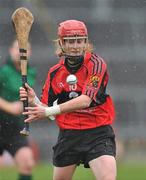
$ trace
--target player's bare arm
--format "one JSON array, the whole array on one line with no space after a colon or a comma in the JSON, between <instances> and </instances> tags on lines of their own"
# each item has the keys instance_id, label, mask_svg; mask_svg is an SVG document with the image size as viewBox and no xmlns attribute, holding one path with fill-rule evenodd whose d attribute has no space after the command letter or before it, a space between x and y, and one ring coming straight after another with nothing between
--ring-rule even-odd
<instances>
[{"instance_id":1,"label":"player's bare arm","mask_svg":"<svg viewBox=\"0 0 146 180\"><path fill-rule=\"evenodd\" d=\"M9 102L2 98L0 98L0 109L6 112L14 115L18 115L22 113L23 109L22 102L21 101Z\"/></svg>"},{"instance_id":2,"label":"player's bare arm","mask_svg":"<svg viewBox=\"0 0 146 180\"><path fill-rule=\"evenodd\" d=\"M60 105L56 105L51 107L44 107L44 105L38 105L35 107L27 107L25 108L29 111L27 112L23 112L24 115L29 115L29 118L26 119L25 122L30 122L34 121L38 119L46 118L46 117L63 113L71 112L82 109L87 108L88 108L92 100L91 99L91 98L86 95L80 95L80 96L69 101L61 104Z\"/></svg>"},{"instance_id":3,"label":"player's bare arm","mask_svg":"<svg viewBox=\"0 0 146 180\"><path fill-rule=\"evenodd\" d=\"M80 95L80 96L71 100L66 102L59 105L61 113L73 112L73 111L82 109L87 108L88 108L91 102L92 101L90 97L86 95Z\"/></svg>"}]
</instances>

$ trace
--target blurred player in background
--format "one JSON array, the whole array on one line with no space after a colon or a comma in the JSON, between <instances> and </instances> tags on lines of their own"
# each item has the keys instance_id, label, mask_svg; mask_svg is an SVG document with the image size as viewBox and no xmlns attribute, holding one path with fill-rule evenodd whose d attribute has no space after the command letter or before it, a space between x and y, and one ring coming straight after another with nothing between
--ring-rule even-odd
<instances>
[{"instance_id":1,"label":"blurred player in background","mask_svg":"<svg viewBox=\"0 0 146 180\"><path fill-rule=\"evenodd\" d=\"M9 56L7 59L6 63L1 67L0 68L0 156L1 154L0 161L2 163L6 163L1 160L5 160L2 157L4 151L8 151L14 158L17 167L20 174L18 179L21 180L31 180L32 178L32 169L34 165L34 160L32 151L30 147L29 146L28 139L24 136L20 135L20 130L22 130L23 128L22 114L21 116L23 106L21 101L19 101L19 88L21 85L21 76L20 69L19 50L18 43L15 39L12 44L9 50ZM36 70L33 68L28 66L28 82L33 86L35 82L36 76ZM29 43L28 45L28 57L30 57L31 52L31 48Z\"/></svg>"},{"instance_id":2,"label":"blurred player in background","mask_svg":"<svg viewBox=\"0 0 146 180\"><path fill-rule=\"evenodd\" d=\"M20 87L20 99L23 100L28 96L30 107L27 108L28 112L22 113L30 116L25 120L28 122L51 116L56 116L56 121L60 130L57 143L53 148L54 152L53 158L54 170L54 180L71 180L76 167L83 162L85 169L90 167L97 180L116 180L116 165L115 156L116 152L115 139L115 135L111 125L113 122L115 114L114 107L111 97L106 93L106 89L108 82L108 75L107 66L104 60L100 56L93 53L92 48L88 41L88 34L86 26L83 22L75 20L68 20L61 23L58 28L58 40L56 41L57 47L57 54L60 58L60 62L49 70L47 79L43 88L42 96L40 102L33 89L26 83L27 91L24 88ZM57 104L53 105L54 100L57 100Z\"/></svg>"}]
</instances>

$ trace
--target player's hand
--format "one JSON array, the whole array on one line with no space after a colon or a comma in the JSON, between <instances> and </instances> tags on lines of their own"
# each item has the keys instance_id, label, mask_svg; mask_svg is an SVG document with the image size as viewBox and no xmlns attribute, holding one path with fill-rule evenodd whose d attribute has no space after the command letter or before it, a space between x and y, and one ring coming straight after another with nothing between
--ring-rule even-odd
<instances>
[{"instance_id":1,"label":"player's hand","mask_svg":"<svg viewBox=\"0 0 146 180\"><path fill-rule=\"evenodd\" d=\"M24 87L20 87L19 92L21 102L22 101L26 100L28 97L28 102L29 104L33 104L34 100L36 95L34 90L26 83L25 84L26 90Z\"/></svg>"},{"instance_id":2,"label":"player's hand","mask_svg":"<svg viewBox=\"0 0 146 180\"><path fill-rule=\"evenodd\" d=\"M40 105L35 106L37 107L28 107L24 108L28 111L27 112L23 112L23 115L28 115L29 116L26 120L25 118L25 122L30 122L41 119L46 118L45 109L45 107Z\"/></svg>"}]
</instances>

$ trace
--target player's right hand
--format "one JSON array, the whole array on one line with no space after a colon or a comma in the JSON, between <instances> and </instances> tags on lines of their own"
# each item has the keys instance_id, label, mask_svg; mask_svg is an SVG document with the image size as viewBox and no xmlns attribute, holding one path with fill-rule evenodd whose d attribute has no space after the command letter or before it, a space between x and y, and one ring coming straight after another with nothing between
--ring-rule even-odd
<instances>
[{"instance_id":1,"label":"player's right hand","mask_svg":"<svg viewBox=\"0 0 146 180\"><path fill-rule=\"evenodd\" d=\"M26 82L25 85L25 89L24 87L20 87L19 92L21 102L22 101L26 100L28 97L28 103L31 105L33 105L34 100L36 95L34 89L33 91L33 87L32 89Z\"/></svg>"}]
</instances>

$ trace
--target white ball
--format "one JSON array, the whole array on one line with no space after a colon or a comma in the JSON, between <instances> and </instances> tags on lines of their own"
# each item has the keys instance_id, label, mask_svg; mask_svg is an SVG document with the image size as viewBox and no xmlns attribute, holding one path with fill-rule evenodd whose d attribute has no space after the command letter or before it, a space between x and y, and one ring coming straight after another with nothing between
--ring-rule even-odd
<instances>
[{"instance_id":1,"label":"white ball","mask_svg":"<svg viewBox=\"0 0 146 180\"><path fill-rule=\"evenodd\" d=\"M67 75L66 82L71 85L73 84L76 84L77 82L77 77L75 75L71 74L68 76Z\"/></svg>"}]
</instances>

